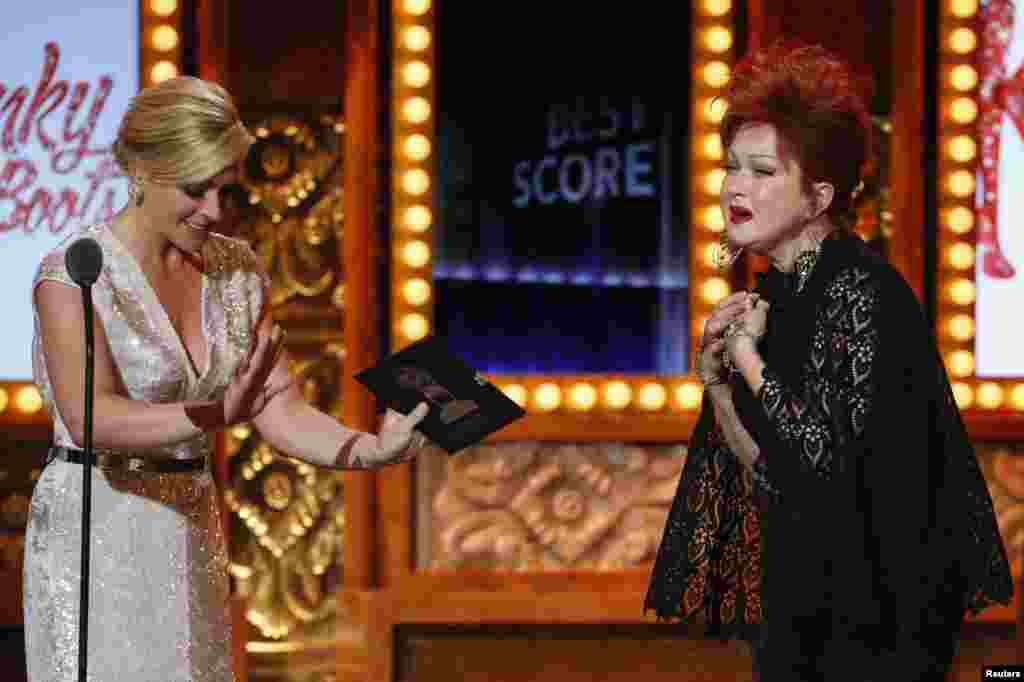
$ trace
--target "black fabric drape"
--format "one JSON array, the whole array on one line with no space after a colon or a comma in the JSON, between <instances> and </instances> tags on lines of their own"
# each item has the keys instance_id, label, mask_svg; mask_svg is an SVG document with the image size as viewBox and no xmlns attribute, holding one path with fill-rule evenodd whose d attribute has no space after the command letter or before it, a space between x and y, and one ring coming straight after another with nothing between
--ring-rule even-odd
<instances>
[{"instance_id":1,"label":"black fabric drape","mask_svg":"<svg viewBox=\"0 0 1024 682\"><path fill-rule=\"evenodd\" d=\"M898 273L853 235L827 239L810 277L804 284L774 269L759 278L758 291L772 303L766 335L758 347L766 364L764 391L756 398L740 377L732 382L737 413L761 449L756 479L765 485L737 485L732 481L749 479L718 434L710 404L704 404L655 565L645 606L664 619L690 619L703 609L711 635L742 636L762 617L762 674L794 675L849 672L850 643L870 649L893 670L916 676L951 656L951 643L965 609L977 610L1012 597L1012 584L992 505L929 327L917 299ZM757 586L725 584L711 571L705 576L691 558L691 543L709 537L708 556L735 554L729 543L752 542L760 546L745 553L760 560ZM724 623L716 614L738 596L746 603L760 602L763 611ZM756 510L757 539L719 521L742 516ZM720 499L716 517L703 517L701 506L688 503L694 496ZM704 594L699 608L685 598L688 592ZM698 481L720 492L693 491Z\"/></svg>"}]
</instances>

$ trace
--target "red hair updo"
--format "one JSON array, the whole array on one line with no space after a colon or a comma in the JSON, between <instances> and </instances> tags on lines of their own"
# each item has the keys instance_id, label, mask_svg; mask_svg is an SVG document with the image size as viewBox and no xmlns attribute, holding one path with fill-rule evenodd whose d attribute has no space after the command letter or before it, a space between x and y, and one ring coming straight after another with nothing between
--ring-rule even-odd
<instances>
[{"instance_id":1,"label":"red hair updo","mask_svg":"<svg viewBox=\"0 0 1024 682\"><path fill-rule=\"evenodd\" d=\"M869 172L872 128L865 101L870 89L870 79L855 75L848 65L823 47L780 41L772 46L748 55L735 67L732 79L725 95L728 107L720 128L722 143L728 148L743 125L750 123L766 123L773 126L780 140L779 156L798 163L808 188L815 182L828 182L834 186L834 197L826 213L840 224L845 223L852 213L855 190L864 176Z\"/></svg>"}]
</instances>

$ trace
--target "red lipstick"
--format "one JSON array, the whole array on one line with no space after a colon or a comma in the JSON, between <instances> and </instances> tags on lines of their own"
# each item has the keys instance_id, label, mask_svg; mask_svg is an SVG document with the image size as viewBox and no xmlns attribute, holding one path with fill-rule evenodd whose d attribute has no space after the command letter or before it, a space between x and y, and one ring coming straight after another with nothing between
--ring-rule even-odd
<instances>
[{"instance_id":1,"label":"red lipstick","mask_svg":"<svg viewBox=\"0 0 1024 682\"><path fill-rule=\"evenodd\" d=\"M730 222L734 224L739 224L744 223L752 219L753 215L752 211L744 207L738 206L730 206L728 211Z\"/></svg>"}]
</instances>

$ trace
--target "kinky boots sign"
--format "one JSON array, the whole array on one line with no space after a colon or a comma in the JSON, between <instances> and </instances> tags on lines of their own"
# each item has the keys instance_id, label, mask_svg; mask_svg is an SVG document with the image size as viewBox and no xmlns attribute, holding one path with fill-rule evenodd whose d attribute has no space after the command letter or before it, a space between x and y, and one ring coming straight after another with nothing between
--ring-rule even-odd
<instances>
[{"instance_id":1,"label":"kinky boots sign","mask_svg":"<svg viewBox=\"0 0 1024 682\"><path fill-rule=\"evenodd\" d=\"M49 41L44 48L44 57L38 80L33 84L10 82L0 83L0 232L46 230L57 233L112 218L115 210L115 188L124 182L108 148L112 140L95 141L94 135L115 84L114 76L102 75L91 81L73 81L72 76L61 72L59 43Z\"/></svg>"}]
</instances>

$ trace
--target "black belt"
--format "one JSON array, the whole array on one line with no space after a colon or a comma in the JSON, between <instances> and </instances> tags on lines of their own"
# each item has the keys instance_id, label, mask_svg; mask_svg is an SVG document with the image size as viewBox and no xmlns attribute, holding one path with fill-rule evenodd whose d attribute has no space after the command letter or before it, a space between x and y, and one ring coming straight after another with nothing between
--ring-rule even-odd
<instances>
[{"instance_id":1,"label":"black belt","mask_svg":"<svg viewBox=\"0 0 1024 682\"><path fill-rule=\"evenodd\" d=\"M97 453L93 452L93 465L103 469L135 472L180 473L203 471L206 467L206 457L187 459L161 459L106 452ZM56 446L51 449L51 456L69 463L82 464L85 451Z\"/></svg>"}]
</instances>

